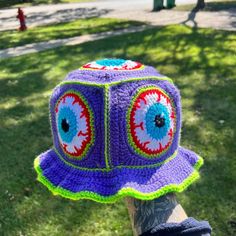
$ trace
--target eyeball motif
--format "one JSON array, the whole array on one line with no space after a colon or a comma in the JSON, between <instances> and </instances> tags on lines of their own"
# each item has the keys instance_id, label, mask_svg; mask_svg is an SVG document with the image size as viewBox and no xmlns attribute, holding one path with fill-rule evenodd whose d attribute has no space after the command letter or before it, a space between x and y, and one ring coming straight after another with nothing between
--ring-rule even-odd
<instances>
[{"instance_id":1,"label":"eyeball motif","mask_svg":"<svg viewBox=\"0 0 236 236\"><path fill-rule=\"evenodd\" d=\"M129 140L131 144L138 153L144 156L149 157L156 157L167 151L171 144L173 139L176 122L176 118L174 105L169 97L165 92L160 89L156 87L147 87L142 89L141 89L135 97L128 112L128 126Z\"/></svg>"},{"instance_id":2,"label":"eyeball motif","mask_svg":"<svg viewBox=\"0 0 236 236\"><path fill-rule=\"evenodd\" d=\"M103 60L99 60L88 63L83 66L82 65L82 69L99 70L131 70L140 69L144 67L141 63L129 60L119 59L101 59Z\"/></svg>"},{"instance_id":3,"label":"eyeball motif","mask_svg":"<svg viewBox=\"0 0 236 236\"><path fill-rule=\"evenodd\" d=\"M65 153L72 157L82 158L86 153L89 146L93 140L93 115L91 110L90 110L86 101L79 93L73 91L69 91L60 98L55 108L57 129L58 131L58 135L60 144Z\"/></svg>"}]
</instances>

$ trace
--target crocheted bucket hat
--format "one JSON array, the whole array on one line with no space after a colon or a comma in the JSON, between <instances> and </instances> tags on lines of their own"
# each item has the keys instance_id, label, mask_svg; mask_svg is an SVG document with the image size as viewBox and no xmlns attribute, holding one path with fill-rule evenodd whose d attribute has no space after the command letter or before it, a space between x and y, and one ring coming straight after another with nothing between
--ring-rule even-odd
<instances>
[{"instance_id":1,"label":"crocheted bucket hat","mask_svg":"<svg viewBox=\"0 0 236 236\"><path fill-rule=\"evenodd\" d=\"M105 203L116 201L119 197L130 196L144 200L151 200L169 192L178 192L182 191L195 180L199 177L198 170L203 163L203 159L191 151L179 146L181 123L181 107L179 91L168 77L162 75L153 68L134 61L119 59L104 59L89 63L70 73L54 90L50 100L50 116L53 139L53 147L36 158L34 165L38 175L38 180L48 187L53 193L75 200L86 198Z\"/></svg>"}]
</instances>

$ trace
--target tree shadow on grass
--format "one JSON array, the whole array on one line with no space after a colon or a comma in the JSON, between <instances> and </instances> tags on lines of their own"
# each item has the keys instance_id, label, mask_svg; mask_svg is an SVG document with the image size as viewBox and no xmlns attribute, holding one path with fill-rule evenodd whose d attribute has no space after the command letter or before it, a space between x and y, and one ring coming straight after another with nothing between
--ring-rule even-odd
<instances>
[{"instance_id":1,"label":"tree shadow on grass","mask_svg":"<svg viewBox=\"0 0 236 236\"><path fill-rule=\"evenodd\" d=\"M121 21L121 22L113 20L107 21L105 18L104 20L100 19L100 23L95 22L94 18L90 18L86 20L81 20L76 22L62 23L56 24L52 26L49 25L47 26L33 28L28 30L22 34L22 32L17 32L13 31L5 32L0 36L0 43L1 41L0 49L5 49L24 45L34 43L44 42L44 45L46 45L48 40L66 39L72 37L79 36L87 34L91 34L122 29L127 28L131 26L136 26L145 25L139 22ZM38 50L42 49L42 45L37 48L35 45L34 49ZM26 48L29 49L30 45ZM50 42L47 43L50 44Z\"/></svg>"},{"instance_id":2,"label":"tree shadow on grass","mask_svg":"<svg viewBox=\"0 0 236 236\"><path fill-rule=\"evenodd\" d=\"M0 154L0 180L1 184L0 199L0 205L1 209L0 216L0 235L34 234L32 232L37 232L37 235L44 235L46 230L49 235L77 235L81 232L85 232L89 229L93 232L95 217L94 215L98 214L101 220L110 216L112 221L114 218L112 210L116 211L119 219L119 213L127 218L122 202L115 205L104 205L89 201L84 200L78 201L71 201L58 197L54 197L46 188L36 181L36 173L33 169L33 161L36 156L50 148L52 144L48 118L48 98L37 96L45 101L38 106L36 102L34 106L24 103L20 103L8 109L3 110L0 115L2 122L0 129L0 143L1 147ZM112 224L110 231L112 232Z\"/></svg>"},{"instance_id":3,"label":"tree shadow on grass","mask_svg":"<svg viewBox=\"0 0 236 236\"><path fill-rule=\"evenodd\" d=\"M92 8L81 8L77 7L79 8L67 9L45 12L46 11L41 12L37 12L26 14L27 15L26 22L27 26L37 26L40 21L40 25L55 24L55 23L66 22L72 21L78 19L83 19L95 17L99 17L108 13L112 11L113 10L107 9L98 9L94 7ZM16 21L15 17L10 16L10 17L1 18L0 27L1 28L5 28L6 23L7 24L14 24Z\"/></svg>"},{"instance_id":4,"label":"tree shadow on grass","mask_svg":"<svg viewBox=\"0 0 236 236\"><path fill-rule=\"evenodd\" d=\"M194 186L188 195L189 201L187 205L190 211L196 211L194 204L198 204L199 217L207 219L212 225L215 231L216 235L227 235L234 236L236 229L234 225L236 221L235 210L234 198L236 189L232 189L232 185L235 185L236 176L235 171L236 162L235 157L236 149L234 144L236 123L234 118L236 107L234 101L236 101L235 90L235 78L228 79L224 77L218 79L225 80L213 85L211 80L205 84L204 87L198 89L194 95L194 102L192 106L193 114L198 121L192 124L186 119L183 125L182 140L184 140L184 144L189 145L205 159L205 164L201 173L202 177L200 184ZM221 216L225 220L218 220Z\"/></svg>"},{"instance_id":5,"label":"tree shadow on grass","mask_svg":"<svg viewBox=\"0 0 236 236\"><path fill-rule=\"evenodd\" d=\"M82 8L68 9L58 10L54 12L42 12L29 14L29 16L27 16L27 21L30 25L31 24L38 21L44 21L52 19L54 23L55 22L67 22L76 19L86 18L99 17L106 14L110 12L112 10L106 9L98 9L94 7L95 8Z\"/></svg>"},{"instance_id":6,"label":"tree shadow on grass","mask_svg":"<svg viewBox=\"0 0 236 236\"><path fill-rule=\"evenodd\" d=\"M236 99L235 92L235 54L234 45L235 37L229 32L183 27L177 32L174 27L170 26L163 29L151 30L133 35L126 35L125 38L129 43L128 45L122 36L101 41L109 50L103 51L103 56L108 57L111 55L116 57L127 58L138 60L151 64L158 68L164 73L172 77L182 92L184 119L182 137L182 143L186 146L194 150L205 158L205 165L202 169L202 179L198 184L193 186L187 194L182 197L183 200L187 198L185 205L188 211L195 216L200 218L209 220L215 230L217 235L228 235L233 236L235 233L235 224L236 220L234 198L236 191L230 186L235 185L235 171L236 161L234 155L236 151L234 143L235 137L235 129L236 125L234 117L236 108L235 103ZM81 53L90 54L89 46L90 42ZM96 47L99 51L103 48L98 41ZM115 48L122 48L122 50L116 50Z\"/></svg>"},{"instance_id":7,"label":"tree shadow on grass","mask_svg":"<svg viewBox=\"0 0 236 236\"><path fill-rule=\"evenodd\" d=\"M187 104L191 100L191 106L183 106L184 115L188 117L184 119L182 135L182 140L187 147L191 147L205 158L205 167L203 167L203 175L200 184L193 186L193 190L188 193L189 197L186 206L189 211L199 215L200 218L209 220L215 229L216 235L235 235L235 223L236 218L235 214L227 214L235 211L235 206L233 202L235 190L230 187L235 183L235 170L236 161L234 155L236 151L234 143L236 127L235 118L235 103L236 99L235 92L235 60L230 60L235 53L233 47L229 47L222 42L236 40L230 38L232 34L224 32L205 30L206 31L193 28L188 32L172 36L163 34L157 41L152 43L163 47L162 39L170 42L174 46L165 47L170 53L170 57L165 57L165 60L158 61L156 67L163 67L163 72L167 69L167 74L175 80L182 93L182 101ZM224 217L225 221L219 220L220 215ZM173 66L174 68L173 72L168 70ZM198 121L190 122L191 119ZM187 115L189 110L192 112Z\"/></svg>"},{"instance_id":8,"label":"tree shadow on grass","mask_svg":"<svg viewBox=\"0 0 236 236\"><path fill-rule=\"evenodd\" d=\"M183 107L182 145L195 151L205 158L205 164L201 171L202 179L185 193L178 196L189 214L197 218L209 220L213 227L216 235L229 236L234 236L235 208L234 200L235 192L235 165L235 109L235 56L234 45L235 37L231 32L198 29L194 29L183 26L167 26L138 33L119 36L87 43L76 46L64 47L22 57L6 60L2 68L6 70L9 75L8 81L14 78L21 70L15 66L16 62L28 61L27 65L22 64L22 71L27 71L35 67L41 68L43 77L42 86L32 88L38 95L43 91L52 89L64 76L67 72L77 68L89 61L105 57L116 57L132 59L157 67L162 73L172 77L174 81L181 90ZM5 220L8 232L36 230L38 225L44 227L44 219L56 228L68 233L71 226L73 230L86 230L90 229L91 218L98 222L100 216L99 211L105 209L109 210L108 206L101 205L87 201L77 204L65 200L52 198L48 191L34 182L35 176L32 166L33 157L39 153L46 150L51 144L49 125L47 117L47 101L35 109L31 104L26 107L18 107L22 118L31 112L35 115L31 122L27 120L18 124L8 124L2 133L5 142L10 144L5 145L1 155L8 162L1 166L1 179L3 183L4 193L2 204L6 210L1 213L0 223ZM6 119L13 118L18 112L13 107L1 115ZM10 99L13 95L14 88L8 87L0 92ZM31 77L37 81L40 73L31 71ZM6 190L15 195L15 200L10 200L11 196L7 196ZM17 94L23 85L27 87L28 83L24 82L16 89ZM16 98L27 99L27 93L25 92ZM35 223L29 220L37 215ZM124 208L116 212L124 214ZM29 90L29 96L34 96L33 92ZM28 79L22 75L19 80ZM80 217L76 221L77 211ZM117 222L124 222L121 217ZM61 216L66 215L65 221ZM93 216L95 210L98 215ZM29 191L24 188L30 187ZM110 220L106 216L106 221Z\"/></svg>"},{"instance_id":9,"label":"tree shadow on grass","mask_svg":"<svg viewBox=\"0 0 236 236\"><path fill-rule=\"evenodd\" d=\"M86 231L97 232L105 228L111 232L115 231L119 229L122 235L122 228L121 223L115 221L118 219L126 219L126 225L129 224L128 217L124 206L121 201L114 205L104 205L85 200L77 202L66 200L59 197L55 198L47 189L36 182L36 174L33 168L33 161L36 156L42 152L46 151L52 144L51 134L49 126L48 111L48 104L49 94L44 96L45 91L52 90L56 85L72 68L78 68L81 64L80 60L83 56L78 56L70 50L70 55L63 51L65 59L61 58L62 54L57 54L56 51L46 51L41 54L34 54L21 57L3 60L0 66L2 72L0 82L0 102L1 106L0 119L2 120L0 128L0 142L1 146L0 153L0 180L1 184L0 199L1 210L0 215L0 234L6 235L25 234L31 235L37 232L37 235L44 235L46 230L49 235L86 235ZM126 232L131 230L126 226ZM104 222L105 217L109 221Z\"/></svg>"}]
</instances>

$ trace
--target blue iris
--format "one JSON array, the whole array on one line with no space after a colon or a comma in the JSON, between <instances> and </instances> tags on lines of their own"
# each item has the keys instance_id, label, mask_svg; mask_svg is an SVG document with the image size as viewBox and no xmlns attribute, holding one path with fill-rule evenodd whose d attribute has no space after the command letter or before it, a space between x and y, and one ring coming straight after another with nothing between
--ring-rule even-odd
<instances>
[{"instance_id":1,"label":"blue iris","mask_svg":"<svg viewBox=\"0 0 236 236\"><path fill-rule=\"evenodd\" d=\"M159 103L155 103L157 104L152 105L148 110L145 117L145 120L147 132L151 137L157 140L161 140L164 136L165 137L168 131L170 126L170 122L169 113L166 107L163 105Z\"/></svg>"},{"instance_id":2,"label":"blue iris","mask_svg":"<svg viewBox=\"0 0 236 236\"><path fill-rule=\"evenodd\" d=\"M59 133L63 141L69 143L73 140L74 137L77 133L77 125L76 116L74 112L68 107L64 107L60 109L58 116L58 122L57 126L58 126Z\"/></svg>"},{"instance_id":3,"label":"blue iris","mask_svg":"<svg viewBox=\"0 0 236 236\"><path fill-rule=\"evenodd\" d=\"M96 63L102 66L118 66L122 65L127 61L123 59L103 59L101 60L97 60Z\"/></svg>"}]
</instances>

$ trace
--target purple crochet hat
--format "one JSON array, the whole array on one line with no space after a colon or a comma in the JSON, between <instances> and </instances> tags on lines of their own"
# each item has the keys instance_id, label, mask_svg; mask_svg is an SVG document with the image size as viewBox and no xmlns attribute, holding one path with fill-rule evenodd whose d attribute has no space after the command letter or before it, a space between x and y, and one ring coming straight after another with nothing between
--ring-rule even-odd
<instances>
[{"instance_id":1,"label":"purple crochet hat","mask_svg":"<svg viewBox=\"0 0 236 236\"><path fill-rule=\"evenodd\" d=\"M195 180L199 177L198 170L203 163L203 159L193 152L180 146L181 112L180 94L170 78L162 75L153 68L134 61L119 59L104 59L89 63L72 72L54 89L50 102L50 116L53 139L53 147L36 158L34 165L38 175L38 180L48 187L53 193L75 200L82 199L89 199L104 203L113 202L121 197L130 196L144 200L151 200L169 192L178 192L182 191Z\"/></svg>"}]
</instances>

